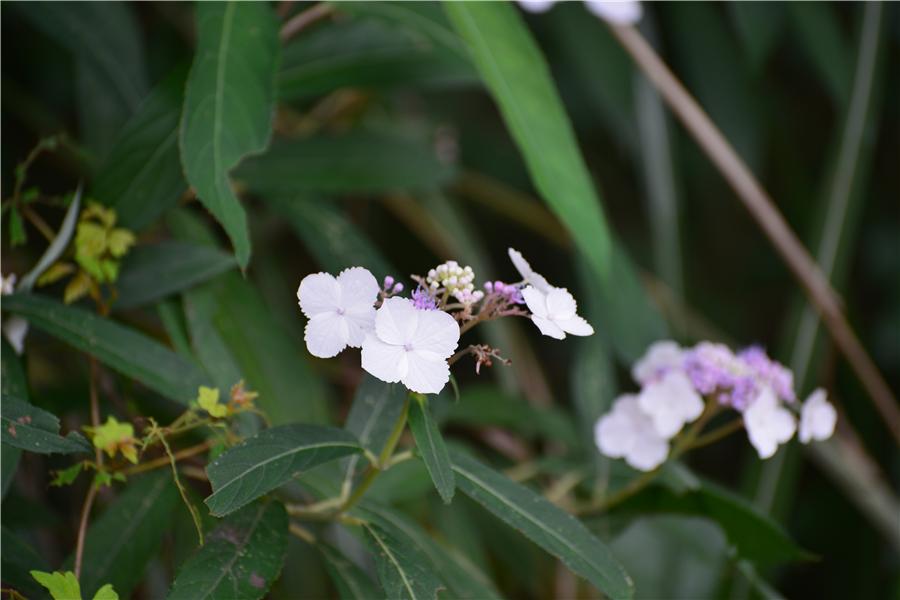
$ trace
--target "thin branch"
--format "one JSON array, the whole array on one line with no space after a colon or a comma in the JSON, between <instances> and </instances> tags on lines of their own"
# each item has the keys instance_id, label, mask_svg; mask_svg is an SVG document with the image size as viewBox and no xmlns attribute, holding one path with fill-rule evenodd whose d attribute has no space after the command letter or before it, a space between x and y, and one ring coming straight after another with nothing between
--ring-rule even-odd
<instances>
[{"instance_id":1,"label":"thin branch","mask_svg":"<svg viewBox=\"0 0 900 600\"><path fill-rule=\"evenodd\" d=\"M88 525L89 515L97 493L98 486L91 482L81 513L77 538L74 567L74 573L76 578L80 578L81 571L83 560L84 543L86 536L86 532Z\"/></svg>"},{"instance_id":2,"label":"thin branch","mask_svg":"<svg viewBox=\"0 0 900 600\"><path fill-rule=\"evenodd\" d=\"M798 239L761 185L712 121L638 31L634 27L610 25L612 32L654 85L671 108L725 178L756 220L803 287L822 318L836 344L847 359L874 402L894 437L900 442L900 409L892 392L843 315L839 298L807 250Z\"/></svg>"},{"instance_id":3,"label":"thin branch","mask_svg":"<svg viewBox=\"0 0 900 600\"><path fill-rule=\"evenodd\" d=\"M324 2L321 2L304 11L297 14L285 23L280 32L280 38L283 44L300 32L316 22L329 16L334 12L333 6Z\"/></svg>"}]
</instances>

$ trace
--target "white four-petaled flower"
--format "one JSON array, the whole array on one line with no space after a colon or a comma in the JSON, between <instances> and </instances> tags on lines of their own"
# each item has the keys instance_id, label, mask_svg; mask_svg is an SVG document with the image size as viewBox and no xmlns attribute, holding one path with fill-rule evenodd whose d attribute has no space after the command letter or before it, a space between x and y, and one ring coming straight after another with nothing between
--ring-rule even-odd
<instances>
[{"instance_id":1,"label":"white four-petaled flower","mask_svg":"<svg viewBox=\"0 0 900 600\"><path fill-rule=\"evenodd\" d=\"M750 441L762 459L767 459L774 455L779 444L784 444L792 437L796 429L796 422L794 416L782 406L772 389L768 387L764 387L758 396L743 413L744 424Z\"/></svg>"},{"instance_id":2,"label":"white four-petaled flower","mask_svg":"<svg viewBox=\"0 0 900 600\"><path fill-rule=\"evenodd\" d=\"M595 440L598 447L604 455L614 458L624 458L631 467L644 471L651 471L664 462L668 454L669 448L668 441L658 433L652 419L640 408L637 395L623 395L616 399L611 411L599 419L595 427Z\"/></svg>"},{"instance_id":3,"label":"white four-petaled flower","mask_svg":"<svg viewBox=\"0 0 900 600\"><path fill-rule=\"evenodd\" d=\"M362 368L374 376L386 382L401 382L412 391L425 394L434 394L439 392L449 380L449 366L447 360L456 349L460 334L460 329L455 319L446 312L435 310L417 310L409 299L395 297L386 299L375 315L374 331L367 333L362 346Z\"/></svg>"},{"instance_id":4,"label":"white four-petaled flower","mask_svg":"<svg viewBox=\"0 0 900 600\"><path fill-rule=\"evenodd\" d=\"M825 391L817 388L804 403L802 408L798 435L800 442L806 444L812 440L823 441L831 437L834 431L837 419L836 409L827 401Z\"/></svg>"},{"instance_id":5,"label":"white four-petaled flower","mask_svg":"<svg viewBox=\"0 0 900 600\"><path fill-rule=\"evenodd\" d=\"M692 422L700 416L704 408L704 402L691 383L690 379L681 371L675 370L667 372L660 380L652 381L643 388L638 397L638 402L642 411L650 417L658 434L666 439L670 439L678 433L686 423Z\"/></svg>"},{"instance_id":6,"label":"white four-petaled flower","mask_svg":"<svg viewBox=\"0 0 900 600\"><path fill-rule=\"evenodd\" d=\"M634 365L632 369L632 376L636 383L643 385L660 377L670 370L682 368L684 351L676 342L669 340L661 340L650 345L645 353Z\"/></svg>"},{"instance_id":7,"label":"white four-petaled flower","mask_svg":"<svg viewBox=\"0 0 900 600\"><path fill-rule=\"evenodd\" d=\"M567 333L579 336L588 336L594 333L593 327L583 318L577 315L577 304L572 295L565 288L552 288L545 294L533 286L527 286L521 291L527 306L532 313L531 319L543 334L558 339L564 339Z\"/></svg>"},{"instance_id":8,"label":"white four-petaled flower","mask_svg":"<svg viewBox=\"0 0 900 600\"><path fill-rule=\"evenodd\" d=\"M528 262L524 258L520 252L512 248L508 248L508 254L513 264L522 277L525 283L531 285L539 291L546 294L553 288L543 276L533 270Z\"/></svg>"},{"instance_id":9,"label":"white four-petaled flower","mask_svg":"<svg viewBox=\"0 0 900 600\"><path fill-rule=\"evenodd\" d=\"M305 331L305 339L309 353L321 358L334 357L348 346L361 347L367 331L372 330L375 320L374 304L378 297L380 287L374 276L366 268L354 267L342 271L337 278L327 273L319 273L308 275L302 280L297 293L301 310L309 319Z\"/></svg>"}]
</instances>

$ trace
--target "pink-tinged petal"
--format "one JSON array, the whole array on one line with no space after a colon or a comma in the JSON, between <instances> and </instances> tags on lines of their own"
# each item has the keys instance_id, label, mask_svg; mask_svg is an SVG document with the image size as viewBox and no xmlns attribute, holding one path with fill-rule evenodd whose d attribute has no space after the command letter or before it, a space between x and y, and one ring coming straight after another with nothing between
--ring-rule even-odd
<instances>
[{"instance_id":1,"label":"pink-tinged petal","mask_svg":"<svg viewBox=\"0 0 900 600\"><path fill-rule=\"evenodd\" d=\"M533 286L539 291L546 294L552 287L543 276L533 271L529 263L524 258L520 252L512 248L508 248L508 254L515 267L519 272L525 282Z\"/></svg>"},{"instance_id":2,"label":"pink-tinged petal","mask_svg":"<svg viewBox=\"0 0 900 600\"><path fill-rule=\"evenodd\" d=\"M437 310L420 311L418 318L418 325L411 342L412 351L424 353L432 353L443 359L449 358L456 349L460 335L460 330L457 322L452 316L445 312Z\"/></svg>"},{"instance_id":3,"label":"pink-tinged petal","mask_svg":"<svg viewBox=\"0 0 900 600\"><path fill-rule=\"evenodd\" d=\"M318 273L308 275L303 278L298 289L297 295L301 309L306 316L310 318L318 314L335 311L340 308L341 294L340 288L333 276L327 273Z\"/></svg>"},{"instance_id":4,"label":"pink-tinged petal","mask_svg":"<svg viewBox=\"0 0 900 600\"><path fill-rule=\"evenodd\" d=\"M338 276L336 280L341 289L341 298L342 308L348 311L353 310L358 311L373 307L380 290L379 284L371 272L362 267L354 267L343 270Z\"/></svg>"},{"instance_id":5,"label":"pink-tinged petal","mask_svg":"<svg viewBox=\"0 0 900 600\"><path fill-rule=\"evenodd\" d=\"M312 355L322 358L330 358L335 356L347 346L348 338L348 327L345 319L336 313L320 313L311 318L307 323L305 330L305 339L308 350Z\"/></svg>"},{"instance_id":6,"label":"pink-tinged petal","mask_svg":"<svg viewBox=\"0 0 900 600\"><path fill-rule=\"evenodd\" d=\"M520 290L528 308L534 315L545 318L549 317L546 302L546 296L544 293L532 286L528 286Z\"/></svg>"},{"instance_id":7,"label":"pink-tinged petal","mask_svg":"<svg viewBox=\"0 0 900 600\"><path fill-rule=\"evenodd\" d=\"M361 346L367 333L374 331L375 323L376 309L372 306L365 307L363 306L346 310L344 316L347 322L349 335L348 338L348 345L357 348Z\"/></svg>"},{"instance_id":8,"label":"pink-tinged petal","mask_svg":"<svg viewBox=\"0 0 900 600\"><path fill-rule=\"evenodd\" d=\"M535 315L532 315L531 319L542 333L544 335L557 339L565 339L566 335L564 331L554 322L549 319Z\"/></svg>"},{"instance_id":9,"label":"pink-tinged petal","mask_svg":"<svg viewBox=\"0 0 900 600\"><path fill-rule=\"evenodd\" d=\"M634 442L635 436L629 420L621 414L611 412L600 418L595 427L595 441L601 453L612 458L622 458L631 450Z\"/></svg>"},{"instance_id":10,"label":"pink-tinged petal","mask_svg":"<svg viewBox=\"0 0 900 600\"><path fill-rule=\"evenodd\" d=\"M663 340L650 345L643 356L633 365L632 376L636 383L643 385L669 370L682 368L684 351L675 341Z\"/></svg>"},{"instance_id":11,"label":"pink-tinged petal","mask_svg":"<svg viewBox=\"0 0 900 600\"><path fill-rule=\"evenodd\" d=\"M390 383L397 383L407 374L408 368L407 354L403 347L385 343L372 333L368 333L362 343L361 360L361 365L363 369L380 380Z\"/></svg>"},{"instance_id":12,"label":"pink-tinged petal","mask_svg":"<svg viewBox=\"0 0 900 600\"><path fill-rule=\"evenodd\" d=\"M417 310L409 299L397 297L385 299L383 304L377 311L375 319L375 330L379 339L387 343L402 346L410 342L417 328L419 316L423 311Z\"/></svg>"},{"instance_id":13,"label":"pink-tinged petal","mask_svg":"<svg viewBox=\"0 0 900 600\"><path fill-rule=\"evenodd\" d=\"M578 336L589 336L594 334L594 328L583 318L577 315L568 319L554 319L554 322L567 333Z\"/></svg>"},{"instance_id":14,"label":"pink-tinged petal","mask_svg":"<svg viewBox=\"0 0 900 600\"><path fill-rule=\"evenodd\" d=\"M450 370L446 360L434 361L427 358L416 352L407 352L408 366L407 374L402 378L403 384L412 391L424 394L436 394L440 392L449 380Z\"/></svg>"},{"instance_id":15,"label":"pink-tinged petal","mask_svg":"<svg viewBox=\"0 0 900 600\"><path fill-rule=\"evenodd\" d=\"M571 318L575 316L577 311L577 304L571 293L566 288L553 288L546 294L546 304L549 317L555 320L562 320Z\"/></svg>"}]
</instances>

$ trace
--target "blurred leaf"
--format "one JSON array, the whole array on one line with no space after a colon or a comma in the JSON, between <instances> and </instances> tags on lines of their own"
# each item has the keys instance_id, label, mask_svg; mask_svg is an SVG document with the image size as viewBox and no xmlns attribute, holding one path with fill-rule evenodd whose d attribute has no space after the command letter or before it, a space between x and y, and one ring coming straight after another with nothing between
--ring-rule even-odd
<instances>
[{"instance_id":1,"label":"blurred leaf","mask_svg":"<svg viewBox=\"0 0 900 600\"><path fill-rule=\"evenodd\" d=\"M365 525L366 539L374 556L379 579L385 591L387 598L416 600L421 599L435 600L439 591L444 587L432 569L427 558L421 550L395 531L371 523Z\"/></svg>"},{"instance_id":2,"label":"blurred leaf","mask_svg":"<svg viewBox=\"0 0 900 600\"><path fill-rule=\"evenodd\" d=\"M327 571L338 593L338 597L342 600L368 600L385 595L378 590L374 582L357 566L332 546L326 543L318 543L316 546L324 559Z\"/></svg>"},{"instance_id":3,"label":"blurred leaf","mask_svg":"<svg viewBox=\"0 0 900 600\"><path fill-rule=\"evenodd\" d=\"M288 517L283 505L276 502L260 502L249 506L225 519L208 535L206 544L191 557L179 571L168 595L168 600L201 600L210 599L233 600L254 600L264 597L274 581L280 574L286 554L288 538Z\"/></svg>"},{"instance_id":4,"label":"blurred leaf","mask_svg":"<svg viewBox=\"0 0 900 600\"><path fill-rule=\"evenodd\" d=\"M191 363L145 335L115 322L79 308L66 306L43 296L18 294L4 297L3 308L26 317L34 326L82 351L91 354L101 361L124 375L135 379L170 399L186 404L195 398L199 386L208 383L205 376Z\"/></svg>"},{"instance_id":5,"label":"blurred leaf","mask_svg":"<svg viewBox=\"0 0 900 600\"><path fill-rule=\"evenodd\" d=\"M427 468L433 482L443 501L448 504L452 501L455 490L455 481L448 453L442 436L429 410L426 396L418 396L411 399L408 417L409 425L419 452Z\"/></svg>"},{"instance_id":6,"label":"blurred leaf","mask_svg":"<svg viewBox=\"0 0 900 600\"><path fill-rule=\"evenodd\" d=\"M24 369L21 360L8 343L3 337L0 341L2 348L0 352L0 391L4 395L14 396L23 401L28 401L28 387ZM0 498L5 497L16 473L21 455L21 449L4 445L0 454Z\"/></svg>"},{"instance_id":7,"label":"blurred leaf","mask_svg":"<svg viewBox=\"0 0 900 600\"><path fill-rule=\"evenodd\" d=\"M110 152L110 156L99 169L91 187L91 195L117 211L119 225L138 231L148 225L167 209L175 205L183 191L187 188L179 159L177 143L178 128L183 101L183 93L186 76L185 68L177 68L155 88L139 107L137 113L124 125Z\"/></svg>"},{"instance_id":8,"label":"blurred leaf","mask_svg":"<svg viewBox=\"0 0 900 600\"><path fill-rule=\"evenodd\" d=\"M89 527L85 541L83 565L80 581L85 597L90 597L104 584L111 583L122 598L128 598L143 579L147 565L158 552L178 500L178 492L171 479L171 473L166 470L132 479L121 495ZM71 556L65 565L72 565Z\"/></svg>"},{"instance_id":9,"label":"blurred leaf","mask_svg":"<svg viewBox=\"0 0 900 600\"><path fill-rule=\"evenodd\" d=\"M21 280L17 287L17 291L29 292L41 275L51 267L67 248L74 232L79 212L83 188L79 185L69 206L60 228L55 237L36 264Z\"/></svg>"},{"instance_id":10,"label":"blurred leaf","mask_svg":"<svg viewBox=\"0 0 900 600\"><path fill-rule=\"evenodd\" d=\"M381 252L345 214L340 206L322 199L314 198L287 198L268 197L267 202L289 225L324 270L335 273L353 265L365 265L377 278L397 272L388 262Z\"/></svg>"},{"instance_id":11,"label":"blurred leaf","mask_svg":"<svg viewBox=\"0 0 900 600\"><path fill-rule=\"evenodd\" d=\"M240 368L215 326L214 319L218 306L216 299L214 286L204 286L187 291L183 297L184 314L190 334L190 346L216 386L221 390L229 390L232 386L243 378Z\"/></svg>"},{"instance_id":12,"label":"blurred leaf","mask_svg":"<svg viewBox=\"0 0 900 600\"><path fill-rule=\"evenodd\" d=\"M734 2L727 5L732 24L755 71L760 71L775 48L783 29L786 13L786 6L780 3Z\"/></svg>"},{"instance_id":13,"label":"blurred leaf","mask_svg":"<svg viewBox=\"0 0 900 600\"><path fill-rule=\"evenodd\" d=\"M281 426L265 430L230 449L210 463L206 469L213 492L205 501L214 515L220 516L228 514L289 481L298 474L319 465L360 451L359 443L351 433L334 427L298 424Z\"/></svg>"},{"instance_id":14,"label":"blurred leaf","mask_svg":"<svg viewBox=\"0 0 900 600\"><path fill-rule=\"evenodd\" d=\"M446 87L468 85L479 82L474 70L465 58L438 45L419 33L392 23L370 19L355 18L335 22L308 32L294 40L284 50L283 65L278 77L280 97L288 100L320 95L345 87L385 89L397 86L409 86ZM338 4L338 10L347 10L348 2Z\"/></svg>"},{"instance_id":15,"label":"blurred leaf","mask_svg":"<svg viewBox=\"0 0 900 600\"><path fill-rule=\"evenodd\" d=\"M309 138L277 142L264 154L245 161L235 172L235 176L253 192L266 196L285 196L292 197L305 192L349 193L372 193L399 190L436 187L448 182L454 175L452 168L440 162L433 149L419 141L392 134L356 130L337 136L322 135Z\"/></svg>"},{"instance_id":16,"label":"blurred leaf","mask_svg":"<svg viewBox=\"0 0 900 600\"><path fill-rule=\"evenodd\" d=\"M246 155L263 150L269 141L274 103L274 81L279 55L278 24L271 8L268 4L231 1L196 4L198 39L195 57L185 90L185 101L180 128L180 156L188 181L195 189L200 200L222 224L231 239L239 264L245 268L250 258L250 243L244 211L231 188L227 172Z\"/></svg>"},{"instance_id":17,"label":"blurred leaf","mask_svg":"<svg viewBox=\"0 0 900 600\"><path fill-rule=\"evenodd\" d=\"M39 597L43 595L43 590L35 581L30 574L31 570L49 571L50 567L41 555L37 553L33 547L5 526L0 529L0 545L3 549L0 569L5 586L10 586L28 597ZM3 448L3 454L7 453L11 449Z\"/></svg>"},{"instance_id":18,"label":"blurred leaf","mask_svg":"<svg viewBox=\"0 0 900 600\"><path fill-rule=\"evenodd\" d=\"M846 106L850 95L853 76L853 65L852 54L841 30L840 18L833 5L814 3L789 3L787 8L792 28L798 35L801 46L825 87L831 95L834 102L840 107Z\"/></svg>"},{"instance_id":19,"label":"blurred leaf","mask_svg":"<svg viewBox=\"0 0 900 600\"><path fill-rule=\"evenodd\" d=\"M364 372L362 379L356 389L351 407L343 427L357 438L361 447L369 451L377 457L381 454L402 412L407 392L403 386L397 383L386 383ZM349 458L345 474L345 481L350 481L355 476L357 465L362 456L353 456Z\"/></svg>"},{"instance_id":20,"label":"blurred leaf","mask_svg":"<svg viewBox=\"0 0 900 600\"><path fill-rule=\"evenodd\" d=\"M487 86L491 91L527 164L536 188L554 212L568 228L580 250L585 254L603 283L610 283L611 241L598 196L577 145L572 126L563 109L541 53L514 7L504 3L460 3L444 4L445 9L455 27L467 44Z\"/></svg>"},{"instance_id":21,"label":"blurred leaf","mask_svg":"<svg viewBox=\"0 0 900 600\"><path fill-rule=\"evenodd\" d=\"M2 423L2 442L6 445L32 452L44 454L57 453L91 453L92 447L80 433L71 430L66 437L59 436L59 419L52 414L36 407L19 398L2 393L2 410L0 416Z\"/></svg>"},{"instance_id":22,"label":"blurred leaf","mask_svg":"<svg viewBox=\"0 0 900 600\"><path fill-rule=\"evenodd\" d=\"M8 224L9 230L9 241L10 247L13 247L25 244L27 241L27 236L21 214L17 208L14 206L9 209L9 220Z\"/></svg>"},{"instance_id":23,"label":"blurred leaf","mask_svg":"<svg viewBox=\"0 0 900 600\"><path fill-rule=\"evenodd\" d=\"M130 252L123 261L121 272L116 284L118 295L114 306L118 309L127 309L147 305L167 296L183 291L236 266L233 257L209 246L192 244L187 242L169 240L156 244L139 246Z\"/></svg>"},{"instance_id":24,"label":"blurred leaf","mask_svg":"<svg viewBox=\"0 0 900 600\"><path fill-rule=\"evenodd\" d=\"M193 359L193 356L188 339L187 330L185 322L185 316L182 310L181 303L178 299L172 298L160 301L157 305L157 314L168 337L171 344L177 353L188 359Z\"/></svg>"},{"instance_id":25,"label":"blurred leaf","mask_svg":"<svg viewBox=\"0 0 900 600\"><path fill-rule=\"evenodd\" d=\"M601 591L613 598L632 598L634 593L630 578L605 545L590 533L582 523L528 488L516 483L459 451L450 451L454 470L458 476L457 485L463 492L510 526L516 529L546 551L560 559L567 567L593 584Z\"/></svg>"}]
</instances>

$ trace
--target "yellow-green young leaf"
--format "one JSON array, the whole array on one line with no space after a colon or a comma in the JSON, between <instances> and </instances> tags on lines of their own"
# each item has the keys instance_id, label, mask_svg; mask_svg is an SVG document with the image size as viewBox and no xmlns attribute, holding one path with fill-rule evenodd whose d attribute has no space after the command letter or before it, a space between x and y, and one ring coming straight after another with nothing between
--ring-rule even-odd
<instances>
[{"instance_id":1,"label":"yellow-green young leaf","mask_svg":"<svg viewBox=\"0 0 900 600\"><path fill-rule=\"evenodd\" d=\"M76 267L70 263L66 262L57 262L44 272L38 279L36 283L39 286L49 285L74 272Z\"/></svg>"},{"instance_id":2,"label":"yellow-green young leaf","mask_svg":"<svg viewBox=\"0 0 900 600\"><path fill-rule=\"evenodd\" d=\"M382 523L377 525L370 522L364 526L369 547L374 555L379 578L387 598L407 600L436 600L438 592L445 587L438 577L424 552L404 536Z\"/></svg>"},{"instance_id":3,"label":"yellow-green young leaf","mask_svg":"<svg viewBox=\"0 0 900 600\"><path fill-rule=\"evenodd\" d=\"M63 487L72 484L81 472L84 466L84 463L80 462L65 469L57 471L50 485L56 487Z\"/></svg>"},{"instance_id":4,"label":"yellow-green young leaf","mask_svg":"<svg viewBox=\"0 0 900 600\"><path fill-rule=\"evenodd\" d=\"M209 413L211 417L221 418L227 415L227 406L219 402L220 393L218 388L211 388L204 386L200 386L197 401L199 407Z\"/></svg>"},{"instance_id":5,"label":"yellow-green young leaf","mask_svg":"<svg viewBox=\"0 0 900 600\"><path fill-rule=\"evenodd\" d=\"M79 582L72 571L47 573L35 570L30 573L42 586L46 588L54 600L81 600L82 598Z\"/></svg>"},{"instance_id":6,"label":"yellow-green young leaf","mask_svg":"<svg viewBox=\"0 0 900 600\"><path fill-rule=\"evenodd\" d=\"M245 155L263 150L268 143L274 106L275 78L279 52L278 22L268 3L232 2L206 2L195 5L198 39L195 57L188 80L179 136L181 160L189 183L194 187L200 200L221 223L231 239L239 264L245 268L250 258L250 243L245 214L230 185L228 173Z\"/></svg>"},{"instance_id":7,"label":"yellow-green young leaf","mask_svg":"<svg viewBox=\"0 0 900 600\"><path fill-rule=\"evenodd\" d=\"M257 502L227 517L207 536L205 545L197 551L181 568L169 593L168 600L255 600L263 597L280 574L286 553L288 538L288 517L283 505L276 502Z\"/></svg>"},{"instance_id":8,"label":"yellow-green young leaf","mask_svg":"<svg viewBox=\"0 0 900 600\"><path fill-rule=\"evenodd\" d=\"M207 466L206 470L214 493L204 500L214 515L221 516L237 510L255 499L287 482L303 471L324 463L362 451L359 443L351 433L334 427L299 424L281 426L263 431L227 451Z\"/></svg>"},{"instance_id":9,"label":"yellow-green young leaf","mask_svg":"<svg viewBox=\"0 0 900 600\"><path fill-rule=\"evenodd\" d=\"M73 278L68 283L64 291L64 296L63 300L65 304L70 304L80 299L89 293L92 286L92 282L89 275L85 271L79 270Z\"/></svg>"},{"instance_id":10,"label":"yellow-green young leaf","mask_svg":"<svg viewBox=\"0 0 900 600\"><path fill-rule=\"evenodd\" d=\"M0 416L2 423L1 437L4 444L27 451L44 454L55 453L90 453L90 446L80 433L72 431L65 437L59 436L59 420L53 415L13 396L3 393L2 398L2 408Z\"/></svg>"},{"instance_id":11,"label":"yellow-green young leaf","mask_svg":"<svg viewBox=\"0 0 900 600\"><path fill-rule=\"evenodd\" d=\"M607 546L598 539L579 521L535 492L511 480L462 452L450 451L459 489L507 524L516 529L546 551L560 559L567 567L593 584L603 593L614 599L633 597L634 589L630 578L612 554Z\"/></svg>"},{"instance_id":12,"label":"yellow-green young leaf","mask_svg":"<svg viewBox=\"0 0 900 600\"><path fill-rule=\"evenodd\" d=\"M108 238L109 250L113 257L119 258L125 254L136 241L135 235L130 230L122 228L117 228L110 231Z\"/></svg>"},{"instance_id":13,"label":"yellow-green young leaf","mask_svg":"<svg viewBox=\"0 0 900 600\"><path fill-rule=\"evenodd\" d=\"M111 584L106 584L97 591L92 600L120 600L118 595Z\"/></svg>"},{"instance_id":14,"label":"yellow-green young leaf","mask_svg":"<svg viewBox=\"0 0 900 600\"><path fill-rule=\"evenodd\" d=\"M449 504L452 500L455 490L455 480L448 453L442 436L429 410L426 397L418 395L411 400L408 418L410 427L419 452L427 468L432 480L444 503Z\"/></svg>"}]
</instances>

